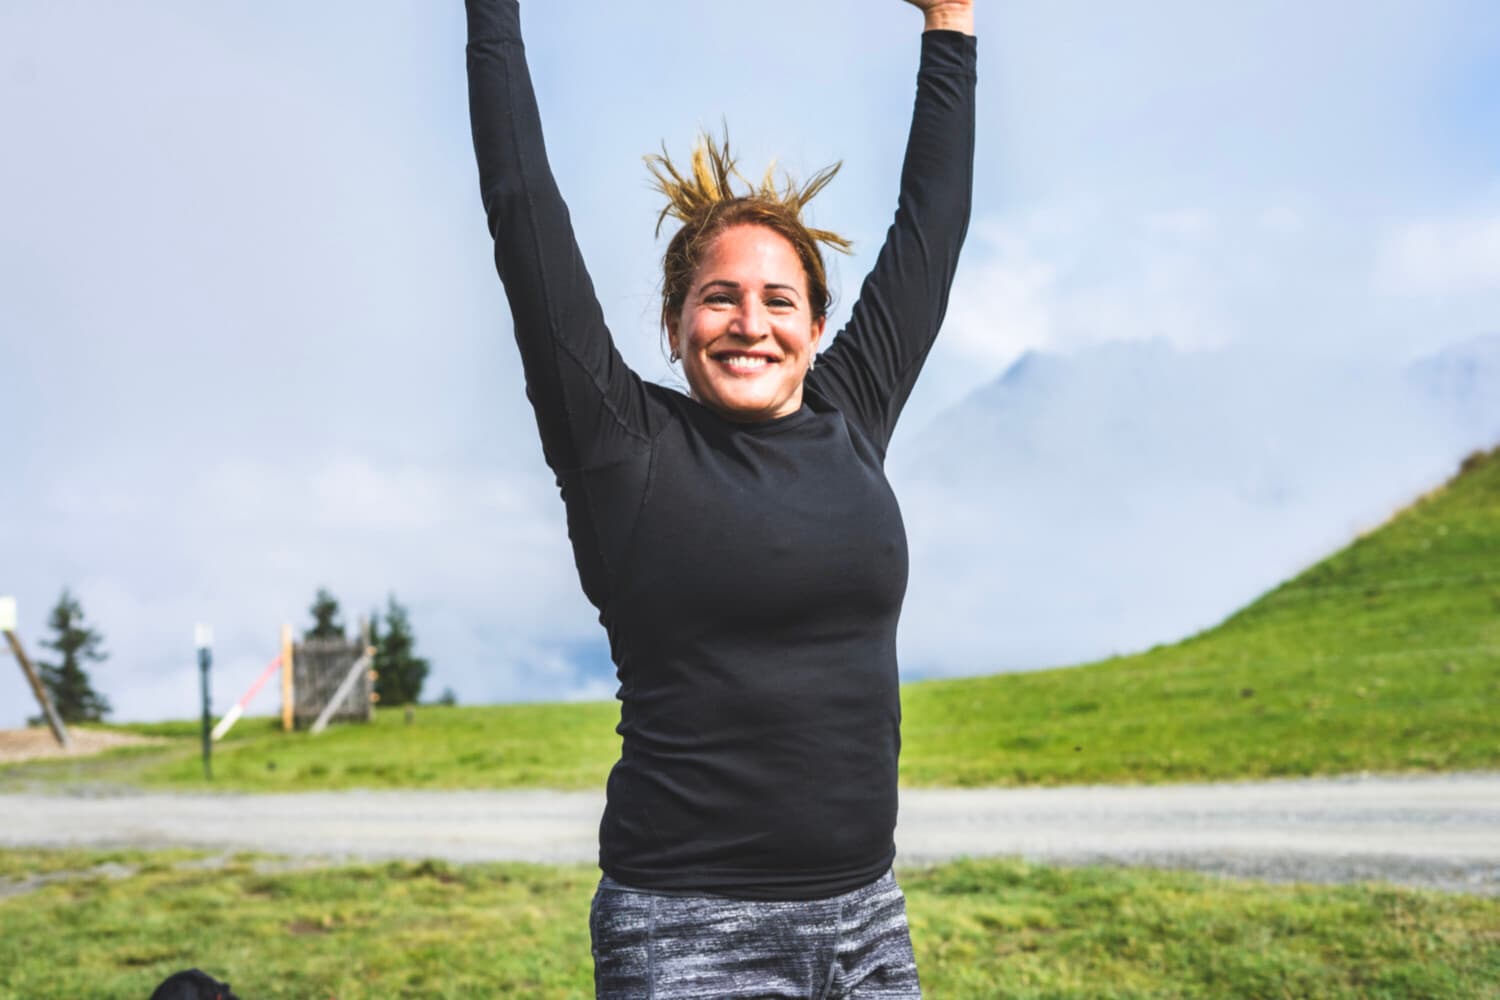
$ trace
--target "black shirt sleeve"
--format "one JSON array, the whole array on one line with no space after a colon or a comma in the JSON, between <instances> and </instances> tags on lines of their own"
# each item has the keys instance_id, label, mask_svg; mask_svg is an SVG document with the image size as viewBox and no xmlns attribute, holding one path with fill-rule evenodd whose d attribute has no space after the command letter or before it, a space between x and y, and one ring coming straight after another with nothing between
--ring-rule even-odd
<instances>
[{"instance_id":1,"label":"black shirt sleeve","mask_svg":"<svg viewBox=\"0 0 1500 1000\"><path fill-rule=\"evenodd\" d=\"M972 195L977 45L975 37L952 31L930 31L923 33L916 102L903 167L896 216L871 272L864 282L849 322L819 359L808 383L838 406L850 420L860 425L883 452L888 444L897 419L940 328L969 219Z\"/></svg>"},{"instance_id":2,"label":"black shirt sleeve","mask_svg":"<svg viewBox=\"0 0 1500 1000\"><path fill-rule=\"evenodd\" d=\"M615 349L573 231L570 216L550 170L521 35L519 0L467 0L468 41L467 54L471 124L484 206L495 247L495 262L510 304L530 401L535 411L547 460L558 476L611 463L647 447L652 409L643 384Z\"/></svg>"}]
</instances>

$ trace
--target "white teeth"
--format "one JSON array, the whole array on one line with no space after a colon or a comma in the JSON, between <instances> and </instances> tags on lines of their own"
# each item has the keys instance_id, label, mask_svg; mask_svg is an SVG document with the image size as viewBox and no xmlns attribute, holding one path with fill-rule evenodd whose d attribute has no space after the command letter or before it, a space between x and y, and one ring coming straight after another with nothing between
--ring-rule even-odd
<instances>
[{"instance_id":1,"label":"white teeth","mask_svg":"<svg viewBox=\"0 0 1500 1000\"><path fill-rule=\"evenodd\" d=\"M744 369L761 368L765 366L769 361L763 357L741 356L730 356L723 359L726 364L732 367Z\"/></svg>"}]
</instances>

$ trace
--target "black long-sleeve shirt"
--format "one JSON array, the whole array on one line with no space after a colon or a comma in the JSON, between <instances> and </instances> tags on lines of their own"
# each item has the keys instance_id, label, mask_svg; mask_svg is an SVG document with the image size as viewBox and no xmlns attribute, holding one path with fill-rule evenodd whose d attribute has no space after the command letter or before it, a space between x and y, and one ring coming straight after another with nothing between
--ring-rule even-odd
<instances>
[{"instance_id":1,"label":"black long-sleeve shirt","mask_svg":"<svg viewBox=\"0 0 1500 1000\"><path fill-rule=\"evenodd\" d=\"M547 461L558 478L580 580L606 628L620 683L622 755L608 779L608 803L601 827L600 865L613 879L639 888L767 899L809 899L838 894L875 881L893 862L900 722L896 630L907 577L907 549L899 509L883 472L885 448L941 322L969 215L974 125L975 44L971 37L939 30L923 34L916 103L895 221L849 319L805 381L803 406L793 414L757 423L734 423L675 390L642 381L623 361L612 342L547 159L522 43L517 0L468 0L470 109L483 200Z\"/></svg>"}]
</instances>

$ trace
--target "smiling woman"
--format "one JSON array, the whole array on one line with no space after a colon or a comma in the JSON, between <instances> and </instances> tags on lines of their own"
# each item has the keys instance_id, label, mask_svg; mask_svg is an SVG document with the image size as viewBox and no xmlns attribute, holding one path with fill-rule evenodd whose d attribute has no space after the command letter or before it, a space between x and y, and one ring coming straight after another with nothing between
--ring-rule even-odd
<instances>
[{"instance_id":1,"label":"smiling woman","mask_svg":"<svg viewBox=\"0 0 1500 1000\"><path fill-rule=\"evenodd\" d=\"M829 300L818 243L846 247L838 236L804 227L800 209L834 174L825 170L806 185L732 192L733 162L726 147L704 143L685 178L663 157L651 161L673 217L683 223L665 257L663 323L691 394L644 382L624 364L612 341L548 164L524 53L517 0L468 0L470 105L481 190L546 457L561 487L580 581L608 633L619 679L621 756L610 775L600 838L601 881L590 917L597 992L604 997L920 996L902 896L892 877L900 717L895 637L907 576L906 534L883 465L895 423L939 329L969 217L976 53L968 0L909 0L924 11L917 92L896 217L846 326L820 356Z\"/></svg>"},{"instance_id":2,"label":"smiling woman","mask_svg":"<svg viewBox=\"0 0 1500 1000\"><path fill-rule=\"evenodd\" d=\"M737 196L732 189L738 170L726 139L719 145L705 135L693 153L691 170L684 176L666 155L646 158L666 203L659 222L670 216L683 223L664 252L662 321L674 362L681 359L693 398L730 420L742 422L786 416L801 407L803 378L812 368L831 300L819 242L846 251L850 243L835 233L806 227L801 220L802 209L837 173L838 165L823 170L801 188L790 181L779 191L769 170L759 187Z\"/></svg>"},{"instance_id":3,"label":"smiling woman","mask_svg":"<svg viewBox=\"0 0 1500 1000\"><path fill-rule=\"evenodd\" d=\"M680 358L694 399L731 420L745 422L787 416L801 408L803 383L824 330L827 316L813 314L801 261L790 243L775 231L758 225L742 225L723 231L710 246L698 268L679 314L672 317L668 328L674 357Z\"/></svg>"}]
</instances>

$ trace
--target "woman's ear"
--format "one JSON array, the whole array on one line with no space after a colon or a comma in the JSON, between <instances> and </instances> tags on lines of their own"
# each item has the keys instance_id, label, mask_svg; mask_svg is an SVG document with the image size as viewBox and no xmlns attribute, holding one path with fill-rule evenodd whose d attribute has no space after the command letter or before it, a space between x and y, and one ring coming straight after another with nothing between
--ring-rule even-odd
<instances>
[{"instance_id":1,"label":"woman's ear","mask_svg":"<svg viewBox=\"0 0 1500 1000\"><path fill-rule=\"evenodd\" d=\"M676 362L681 358L678 348L677 334L680 327L680 314L665 316L665 323L667 339L667 344L671 361Z\"/></svg>"},{"instance_id":2,"label":"woman's ear","mask_svg":"<svg viewBox=\"0 0 1500 1000\"><path fill-rule=\"evenodd\" d=\"M823 315L812 322L811 351L816 352L825 331L827 322L827 316Z\"/></svg>"}]
</instances>

